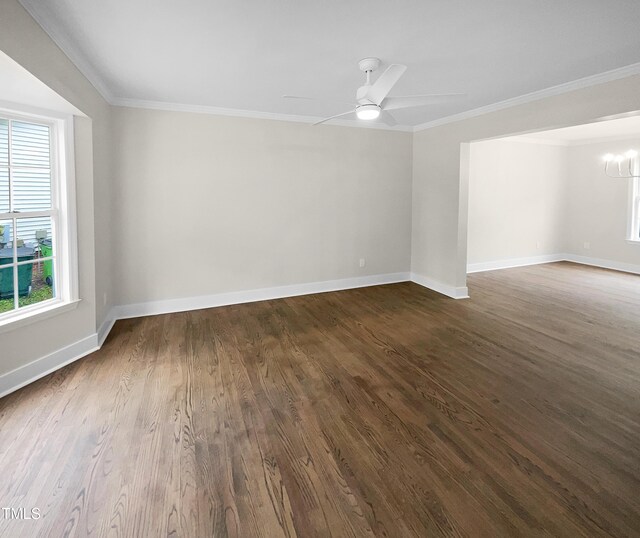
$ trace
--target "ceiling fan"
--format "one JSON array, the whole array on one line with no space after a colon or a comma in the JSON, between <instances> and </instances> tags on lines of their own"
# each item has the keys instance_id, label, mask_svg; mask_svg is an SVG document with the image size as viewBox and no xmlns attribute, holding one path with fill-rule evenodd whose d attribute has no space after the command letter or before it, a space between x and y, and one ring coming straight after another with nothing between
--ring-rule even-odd
<instances>
[{"instance_id":1,"label":"ceiling fan","mask_svg":"<svg viewBox=\"0 0 640 538\"><path fill-rule=\"evenodd\" d=\"M467 96L463 93L398 96L387 96L406 70L407 66L399 64L391 64L373 84L371 80L371 74L378 69L381 61L377 58L366 58L359 61L359 67L366 75L366 83L356 91L356 104L354 109L320 120L312 125L318 125L334 119L351 115L356 115L359 120L378 120L390 126L398 125L390 111L435 104L451 102ZM290 95L282 96L287 99L320 100L315 98Z\"/></svg>"}]
</instances>

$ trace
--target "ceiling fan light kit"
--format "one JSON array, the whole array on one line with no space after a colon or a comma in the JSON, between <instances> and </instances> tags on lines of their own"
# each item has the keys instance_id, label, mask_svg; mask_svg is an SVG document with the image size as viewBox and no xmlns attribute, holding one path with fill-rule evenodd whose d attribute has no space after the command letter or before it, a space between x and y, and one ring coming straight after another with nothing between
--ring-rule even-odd
<instances>
[{"instance_id":1,"label":"ceiling fan light kit","mask_svg":"<svg viewBox=\"0 0 640 538\"><path fill-rule=\"evenodd\" d=\"M312 125L318 125L339 118L354 115L360 120L369 121L377 120L389 126L397 125L396 120L388 111L453 101L467 94L441 94L417 95L398 97L392 97L388 95L407 69L407 66L399 64L391 64L377 79L373 84L371 80L371 74L379 68L381 61L374 57L361 59L358 64L359 68L366 76L365 84L357 89L356 96L356 104L354 109L323 119ZM284 98L314 100L313 98L285 95Z\"/></svg>"},{"instance_id":2,"label":"ceiling fan light kit","mask_svg":"<svg viewBox=\"0 0 640 538\"><path fill-rule=\"evenodd\" d=\"M365 120L372 120L377 119L380 115L381 110L379 106L374 104L365 104L356 106L356 114L358 119Z\"/></svg>"}]
</instances>

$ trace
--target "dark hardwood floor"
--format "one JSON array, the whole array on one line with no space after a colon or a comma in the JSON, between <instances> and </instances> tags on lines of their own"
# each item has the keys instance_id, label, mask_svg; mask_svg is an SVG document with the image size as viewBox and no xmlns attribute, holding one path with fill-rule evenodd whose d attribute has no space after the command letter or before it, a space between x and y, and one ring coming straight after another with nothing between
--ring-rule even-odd
<instances>
[{"instance_id":1,"label":"dark hardwood floor","mask_svg":"<svg viewBox=\"0 0 640 538\"><path fill-rule=\"evenodd\" d=\"M0 536L246 537L381 536L640 536L640 277L562 263L470 275L470 300L454 301L411 283L397 284L184 313L120 321L100 351L0 400L0 507L40 508L40 520L20 521L0 517Z\"/></svg>"}]
</instances>

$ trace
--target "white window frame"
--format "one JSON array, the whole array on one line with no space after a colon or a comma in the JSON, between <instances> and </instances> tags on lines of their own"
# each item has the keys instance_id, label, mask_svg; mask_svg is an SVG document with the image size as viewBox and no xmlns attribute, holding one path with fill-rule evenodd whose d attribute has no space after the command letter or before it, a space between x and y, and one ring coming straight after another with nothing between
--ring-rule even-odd
<instances>
[{"instance_id":1,"label":"white window frame","mask_svg":"<svg viewBox=\"0 0 640 538\"><path fill-rule=\"evenodd\" d=\"M0 213L0 220L46 216L52 216L52 237L54 248L53 256L55 297L42 302L14 309L0 314L0 333L37 321L76 307L79 301L78 280L78 262L76 218L75 170L73 116L23 106L0 103L0 118L46 125L50 128L51 189L52 205L51 210L44 211ZM17 231L16 226L12 225L14 256L15 261L16 237ZM14 270L14 301L16 301L18 272ZM14 262L10 265L15 268L20 265L31 262Z\"/></svg>"},{"instance_id":2,"label":"white window frame","mask_svg":"<svg viewBox=\"0 0 640 538\"><path fill-rule=\"evenodd\" d=\"M632 173L633 178L629 181L629 212L627 236L627 241L631 243L635 243L640 245L640 164L640 158L636 157L633 164Z\"/></svg>"}]
</instances>

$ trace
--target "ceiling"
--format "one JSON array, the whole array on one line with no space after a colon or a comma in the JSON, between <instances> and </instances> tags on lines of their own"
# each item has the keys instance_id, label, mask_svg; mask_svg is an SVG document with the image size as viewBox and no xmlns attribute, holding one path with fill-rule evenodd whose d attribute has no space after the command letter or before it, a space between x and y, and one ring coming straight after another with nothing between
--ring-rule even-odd
<instances>
[{"instance_id":1,"label":"ceiling","mask_svg":"<svg viewBox=\"0 0 640 538\"><path fill-rule=\"evenodd\" d=\"M141 105L148 101L206 107L217 107L283 115L324 117L349 110L349 105L285 101L283 94L307 95L351 104L363 77L356 64L362 57L378 56L384 64L405 63L409 68L391 95L466 92L469 98L456 103L393 112L400 124L414 126L640 62L640 1L631 0L486 0L477 3L463 0L357 0L346 1L276 0L191 0L187 2L136 0L20 0L27 9L111 103Z\"/></svg>"}]
</instances>

